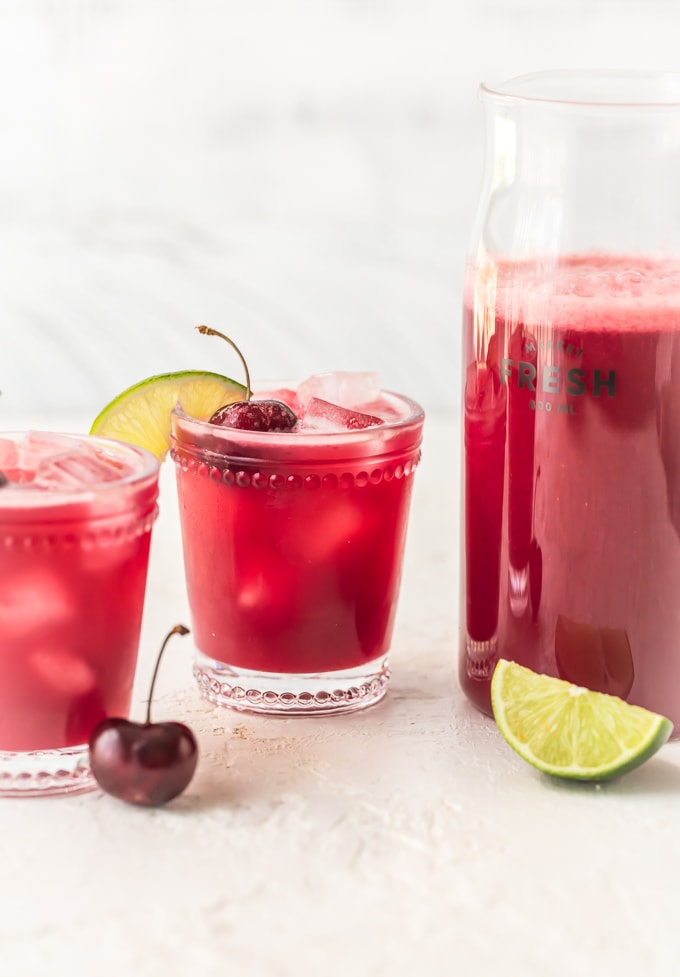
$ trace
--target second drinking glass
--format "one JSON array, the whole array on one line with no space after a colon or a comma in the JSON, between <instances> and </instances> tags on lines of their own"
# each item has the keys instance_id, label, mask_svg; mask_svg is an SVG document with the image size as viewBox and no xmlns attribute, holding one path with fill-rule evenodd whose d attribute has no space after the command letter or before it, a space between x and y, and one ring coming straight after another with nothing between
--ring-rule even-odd
<instances>
[{"instance_id":1,"label":"second drinking glass","mask_svg":"<svg viewBox=\"0 0 680 977\"><path fill-rule=\"evenodd\" d=\"M159 464L151 454L133 446L101 438L38 432L0 434L0 796L36 796L77 792L96 787L89 765L88 740L95 726L108 716L128 716L138 653L152 526L156 517Z\"/></svg>"},{"instance_id":2,"label":"second drinking glass","mask_svg":"<svg viewBox=\"0 0 680 977\"><path fill-rule=\"evenodd\" d=\"M365 428L324 427L274 433L223 428L176 413L173 418L172 456L176 464L187 584L197 650L195 675L204 696L216 703L259 713L298 715L350 712L377 703L386 692L389 676L387 661L396 610L414 471L419 460L423 412L415 402L383 391L371 406L382 422Z\"/></svg>"}]
</instances>

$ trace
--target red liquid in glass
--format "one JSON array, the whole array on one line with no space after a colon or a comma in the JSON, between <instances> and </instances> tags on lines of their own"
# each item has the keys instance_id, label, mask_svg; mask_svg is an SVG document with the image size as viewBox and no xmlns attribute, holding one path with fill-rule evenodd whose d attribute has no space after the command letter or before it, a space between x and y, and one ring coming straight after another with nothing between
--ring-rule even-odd
<instances>
[{"instance_id":1,"label":"red liquid in glass","mask_svg":"<svg viewBox=\"0 0 680 977\"><path fill-rule=\"evenodd\" d=\"M283 434L238 435L198 422L177 422L173 447L181 512L185 569L196 646L206 657L235 667L269 673L316 673L356 668L385 655L389 649L397 604L414 468L417 463L421 419L404 437L383 426L348 437L358 439L348 455L343 435Z\"/></svg>"},{"instance_id":2,"label":"red liquid in glass","mask_svg":"<svg viewBox=\"0 0 680 977\"><path fill-rule=\"evenodd\" d=\"M240 485L223 482L218 468L209 474L197 469L178 470L179 501L184 509L183 534L186 573L196 646L206 655L234 666L260 671L309 673L358 667L388 652L396 606L412 478L390 476L374 484L343 466L327 465L321 469L311 460L304 473L284 474L282 486L257 488L248 478L263 472L244 465Z\"/></svg>"},{"instance_id":3,"label":"red liquid in glass","mask_svg":"<svg viewBox=\"0 0 680 977\"><path fill-rule=\"evenodd\" d=\"M465 528L466 548L465 623L460 676L465 693L483 710L490 711L489 680L498 657L509 658L540 671L621 696L680 721L680 267L636 259L576 257L565 261L541 282L531 266L502 265L498 268L491 311L465 307Z\"/></svg>"}]
</instances>

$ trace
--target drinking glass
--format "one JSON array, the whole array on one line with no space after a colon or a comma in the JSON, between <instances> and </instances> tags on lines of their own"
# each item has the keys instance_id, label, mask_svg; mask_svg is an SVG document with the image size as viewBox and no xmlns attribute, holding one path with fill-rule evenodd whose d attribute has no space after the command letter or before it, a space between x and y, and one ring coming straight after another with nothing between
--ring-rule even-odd
<instances>
[{"instance_id":1,"label":"drinking glass","mask_svg":"<svg viewBox=\"0 0 680 977\"><path fill-rule=\"evenodd\" d=\"M361 430L269 432L236 430L193 419L178 411L174 412L171 454L176 464L187 586L196 646L195 675L201 692L213 702L240 710L277 715L316 715L349 712L377 703L385 694L389 679L388 655L396 611L414 472L419 460L423 412L413 400L384 392L381 401L391 419L380 425Z\"/></svg>"},{"instance_id":2,"label":"drinking glass","mask_svg":"<svg viewBox=\"0 0 680 977\"><path fill-rule=\"evenodd\" d=\"M152 526L157 510L158 461L147 451L120 443L90 436L31 432L0 434L0 724L0 796L72 793L96 786L88 764L88 739L95 725L106 716L128 716L136 664Z\"/></svg>"},{"instance_id":3,"label":"drinking glass","mask_svg":"<svg viewBox=\"0 0 680 977\"><path fill-rule=\"evenodd\" d=\"M523 76L497 86L483 85L480 93L486 116L486 159L480 203L467 259L463 315L464 549L460 682L472 702L490 712L489 682L498 658L506 658L665 714L680 728L680 293L680 74L559 71Z\"/></svg>"}]
</instances>

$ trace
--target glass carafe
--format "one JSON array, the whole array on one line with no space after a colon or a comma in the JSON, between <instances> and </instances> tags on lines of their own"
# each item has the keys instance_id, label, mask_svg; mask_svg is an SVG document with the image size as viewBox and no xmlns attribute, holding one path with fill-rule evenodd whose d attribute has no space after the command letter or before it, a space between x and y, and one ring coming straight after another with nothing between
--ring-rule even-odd
<instances>
[{"instance_id":1,"label":"glass carafe","mask_svg":"<svg viewBox=\"0 0 680 977\"><path fill-rule=\"evenodd\" d=\"M464 544L461 620L460 681L471 701L488 713L490 678L498 658L510 658L539 671L620 696L670 717L680 731L680 74L547 72L480 89L486 118L486 158L481 199L466 266L463 327L463 392L464 466L462 529Z\"/></svg>"}]
</instances>

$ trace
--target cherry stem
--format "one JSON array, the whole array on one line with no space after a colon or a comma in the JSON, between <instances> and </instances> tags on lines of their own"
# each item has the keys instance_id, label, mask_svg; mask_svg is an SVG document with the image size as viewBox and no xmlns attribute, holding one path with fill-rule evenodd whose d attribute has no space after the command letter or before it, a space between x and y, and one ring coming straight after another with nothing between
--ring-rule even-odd
<instances>
[{"instance_id":1,"label":"cherry stem","mask_svg":"<svg viewBox=\"0 0 680 977\"><path fill-rule=\"evenodd\" d=\"M199 332L204 335L216 336L226 341L236 352L242 364L244 370L246 383L246 393L245 400L250 401L252 392L251 389L250 375L246 361L241 351L234 341L221 332L205 325L200 325L196 327Z\"/></svg>"},{"instance_id":2,"label":"cherry stem","mask_svg":"<svg viewBox=\"0 0 680 977\"><path fill-rule=\"evenodd\" d=\"M156 680L160 663L163 653L170 638L176 634L185 635L189 633L189 629L182 624L178 624L169 631L164 640L157 658L151 681L145 723L145 725L149 725L151 721L150 715L151 713L151 704Z\"/></svg>"}]
</instances>

